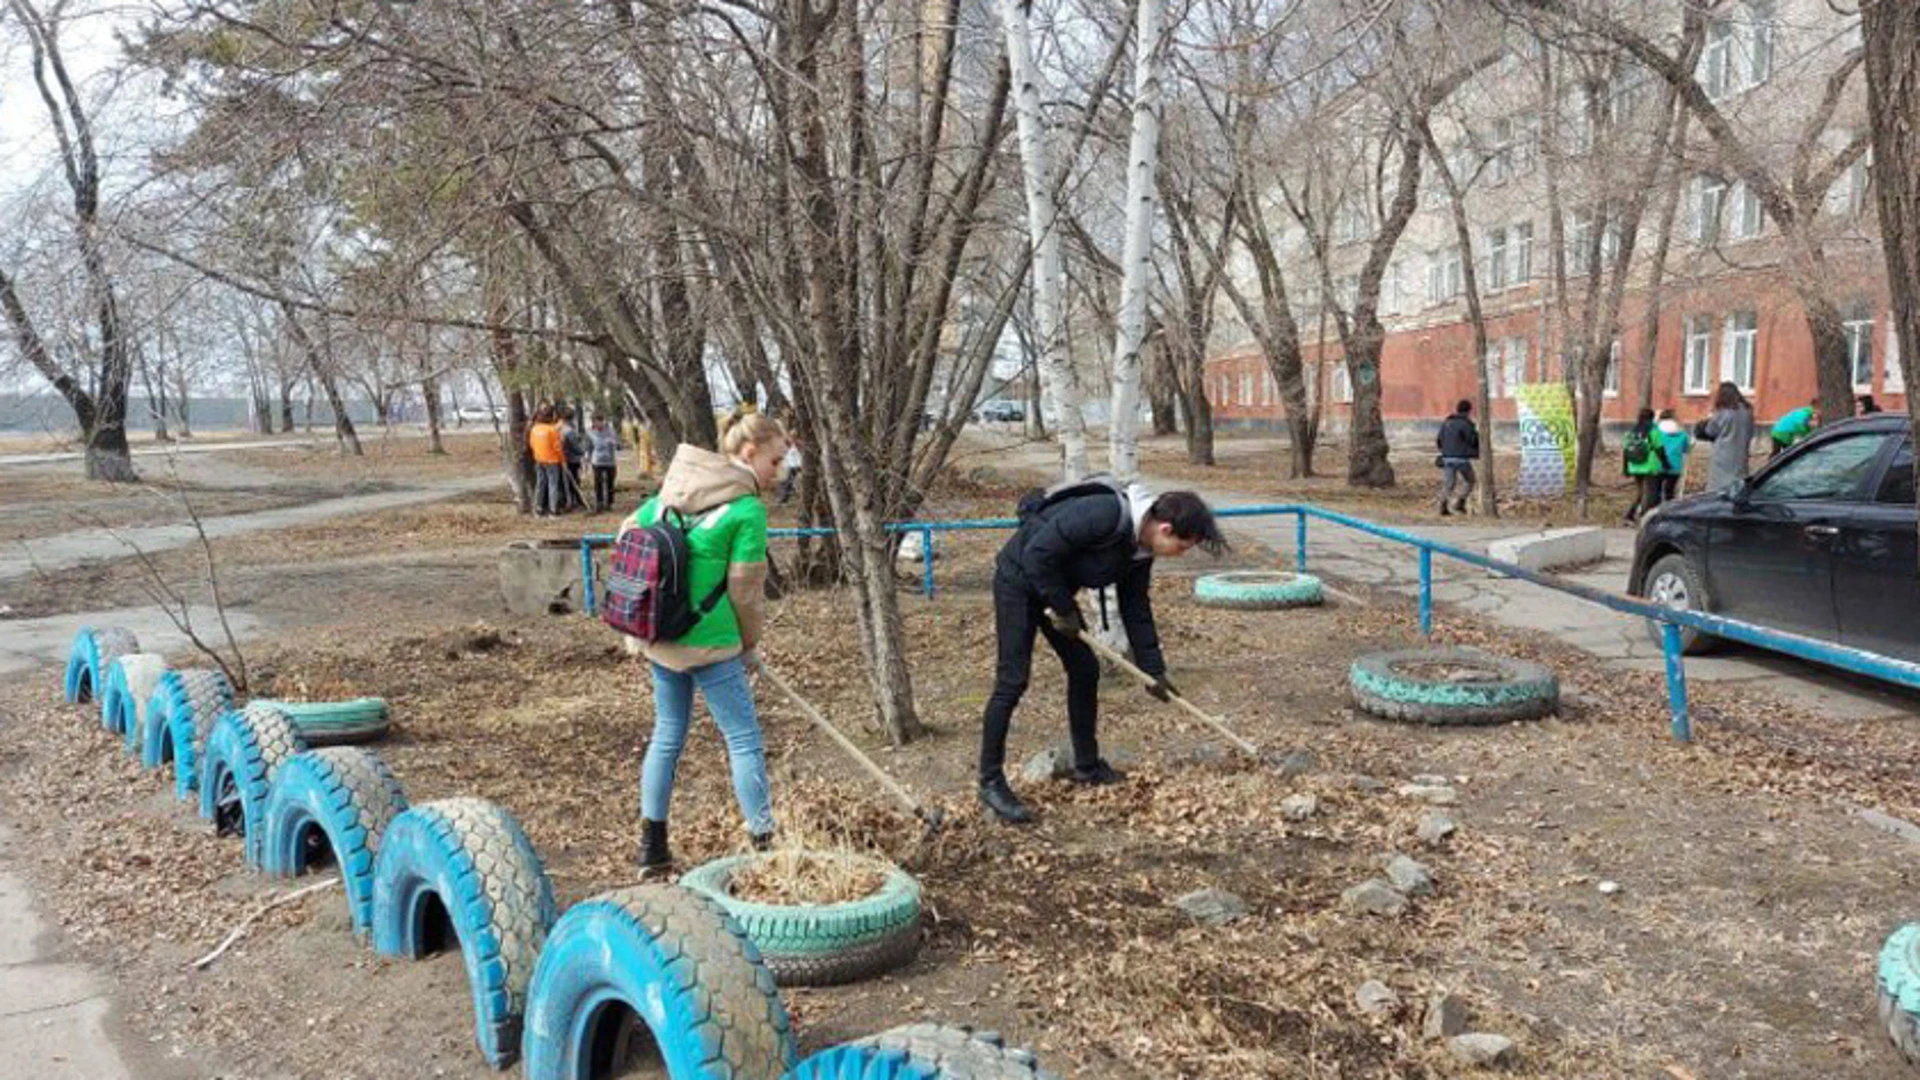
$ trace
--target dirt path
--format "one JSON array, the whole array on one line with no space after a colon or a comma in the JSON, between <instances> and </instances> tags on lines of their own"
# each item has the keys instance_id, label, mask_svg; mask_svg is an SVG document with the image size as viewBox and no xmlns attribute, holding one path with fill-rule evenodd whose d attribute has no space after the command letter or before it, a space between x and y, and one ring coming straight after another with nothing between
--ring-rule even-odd
<instances>
[{"instance_id":1,"label":"dirt path","mask_svg":"<svg viewBox=\"0 0 1920 1080\"><path fill-rule=\"evenodd\" d=\"M96 561L131 557L136 549L151 554L197 543L197 533L191 522L113 530L82 529L44 538L19 540L13 550L0 552L0 583L37 574L52 574ZM285 529L341 518L416 505L504 485L498 475L439 481L401 490L329 499L281 509L209 518L201 523L208 538L214 539L267 530Z\"/></svg>"}]
</instances>

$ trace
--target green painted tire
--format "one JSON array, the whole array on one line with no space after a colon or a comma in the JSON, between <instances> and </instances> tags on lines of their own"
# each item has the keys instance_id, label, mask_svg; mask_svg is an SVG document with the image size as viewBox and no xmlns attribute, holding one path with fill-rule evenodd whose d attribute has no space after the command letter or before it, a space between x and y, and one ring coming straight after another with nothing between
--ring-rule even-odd
<instances>
[{"instance_id":1,"label":"green painted tire","mask_svg":"<svg viewBox=\"0 0 1920 1080\"><path fill-rule=\"evenodd\" d=\"M1897 1049L1911 1063L1920 1065L1920 924L1908 924L1898 929L1888 938L1879 955L1877 990L1880 1015L1887 1033Z\"/></svg>"},{"instance_id":2,"label":"green painted tire","mask_svg":"<svg viewBox=\"0 0 1920 1080\"><path fill-rule=\"evenodd\" d=\"M833 986L867 979L912 962L920 947L921 889L916 879L890 863L853 854L812 852L812 857L850 861L879 871L885 876L881 888L872 896L849 902L825 905L774 905L734 898L729 891L733 876L745 867L769 857L761 854L728 857L698 866L680 878L680 886L715 900L740 924L780 986Z\"/></svg>"},{"instance_id":3,"label":"green painted tire","mask_svg":"<svg viewBox=\"0 0 1920 1080\"><path fill-rule=\"evenodd\" d=\"M1194 593L1196 601L1203 606L1247 610L1281 610L1323 604L1324 590L1321 580L1313 575L1286 571L1233 571L1201 576L1195 580Z\"/></svg>"},{"instance_id":4,"label":"green painted tire","mask_svg":"<svg viewBox=\"0 0 1920 1080\"><path fill-rule=\"evenodd\" d=\"M384 698L367 697L337 702L300 702L256 699L256 703L281 711L293 722L296 730L308 745L315 747L363 743L378 740L388 734L391 724L390 710Z\"/></svg>"},{"instance_id":5,"label":"green painted tire","mask_svg":"<svg viewBox=\"0 0 1920 1080\"><path fill-rule=\"evenodd\" d=\"M1544 666L1463 648L1422 648L1370 654L1355 661L1350 670L1350 692L1359 710L1384 719L1446 726L1500 723L1539 718L1556 712L1559 701L1558 678Z\"/></svg>"}]
</instances>

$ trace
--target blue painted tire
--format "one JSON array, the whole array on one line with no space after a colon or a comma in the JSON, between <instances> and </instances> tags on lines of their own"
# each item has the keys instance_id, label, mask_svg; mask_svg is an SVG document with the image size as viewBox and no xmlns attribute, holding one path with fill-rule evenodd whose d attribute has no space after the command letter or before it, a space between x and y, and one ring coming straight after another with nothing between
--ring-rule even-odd
<instances>
[{"instance_id":1,"label":"blue painted tire","mask_svg":"<svg viewBox=\"0 0 1920 1080\"><path fill-rule=\"evenodd\" d=\"M525 1080L579 1080L613 1072L626 1042L618 1030L624 1019L646 1026L670 1080L779 1080L797 1062L791 1027L770 973L740 927L712 899L672 886L639 886L606 893L571 907L554 926L540 955L529 994L523 1049Z\"/></svg>"},{"instance_id":2,"label":"blue painted tire","mask_svg":"<svg viewBox=\"0 0 1920 1080\"><path fill-rule=\"evenodd\" d=\"M1876 983L1880 1015L1887 1032L1897 1049L1911 1063L1920 1065L1920 924L1909 924L1899 928L1889 937L1880 953Z\"/></svg>"},{"instance_id":3,"label":"blue painted tire","mask_svg":"<svg viewBox=\"0 0 1920 1080\"><path fill-rule=\"evenodd\" d=\"M821 1052L803 1061L784 1080L1060 1080L1058 1075L1042 1068L1032 1054L1024 1049L1008 1047L995 1032L976 1032L966 1027L922 1024L905 1026Z\"/></svg>"},{"instance_id":4,"label":"blue painted tire","mask_svg":"<svg viewBox=\"0 0 1920 1080\"><path fill-rule=\"evenodd\" d=\"M102 698L102 724L109 733L124 736L128 730L142 721L146 707L159 680L168 671L165 659L158 654L134 653L121 656L108 666Z\"/></svg>"},{"instance_id":5,"label":"blue painted tire","mask_svg":"<svg viewBox=\"0 0 1920 1080\"><path fill-rule=\"evenodd\" d=\"M1194 593L1196 601L1203 606L1247 610L1281 610L1322 604L1325 600L1321 579L1309 574L1280 571L1234 571L1204 575L1195 580Z\"/></svg>"},{"instance_id":6,"label":"blue painted tire","mask_svg":"<svg viewBox=\"0 0 1920 1080\"><path fill-rule=\"evenodd\" d=\"M1557 677L1542 665L1496 656L1466 648L1423 648L1375 653L1356 660L1349 671L1350 690L1356 707L1383 719L1438 725L1490 724L1539 718L1556 712L1560 698Z\"/></svg>"},{"instance_id":7,"label":"blue painted tire","mask_svg":"<svg viewBox=\"0 0 1920 1080\"><path fill-rule=\"evenodd\" d=\"M515 818L500 805L479 798L454 798L415 805L392 820L382 836L375 866L371 929L374 949L381 955L417 959L428 953L428 900L436 900L448 916L463 957L473 999L478 1041L489 1065L502 1070L518 1059L527 991L541 947L558 914L552 886L535 851Z\"/></svg>"},{"instance_id":8,"label":"blue painted tire","mask_svg":"<svg viewBox=\"0 0 1920 1080\"><path fill-rule=\"evenodd\" d=\"M115 657L140 651L138 640L130 631L117 627L98 629L83 626L77 633L71 646L64 678L64 692L67 703L76 704L92 701L103 691L103 679L107 666Z\"/></svg>"},{"instance_id":9,"label":"blue painted tire","mask_svg":"<svg viewBox=\"0 0 1920 1080\"><path fill-rule=\"evenodd\" d=\"M408 807L401 785L377 755L360 748L329 748L296 753L281 766L268 797L263 825L263 869L276 876L296 876L308 870L309 843L317 837L325 838L341 877L355 934L365 934L371 926L374 865L382 834L390 822Z\"/></svg>"},{"instance_id":10,"label":"blue painted tire","mask_svg":"<svg viewBox=\"0 0 1920 1080\"><path fill-rule=\"evenodd\" d=\"M208 737L200 768L199 804L201 817L214 823L218 834L242 836L245 862L258 867L264 863L266 805L275 779L285 762L306 749L288 718L274 710L250 704L245 709L228 711L217 718Z\"/></svg>"},{"instance_id":11,"label":"blue painted tire","mask_svg":"<svg viewBox=\"0 0 1920 1080\"><path fill-rule=\"evenodd\" d=\"M223 673L211 668L167 671L157 682L144 718L129 732L129 743L137 746L143 766L153 770L171 762L175 766L176 792L182 800L189 800L198 787L198 760L203 756L206 738L218 717L233 707L232 691Z\"/></svg>"},{"instance_id":12,"label":"blue painted tire","mask_svg":"<svg viewBox=\"0 0 1920 1080\"><path fill-rule=\"evenodd\" d=\"M821 986L840 985L871 978L911 962L920 950L921 886L911 875L889 862L846 853L810 852L808 858L841 860L866 867L882 875L883 885L874 895L849 902L819 905L776 905L740 899L731 895L731 879L744 868L775 856L755 854L723 858L698 866L681 877L679 885L715 900L741 925L779 986Z\"/></svg>"}]
</instances>

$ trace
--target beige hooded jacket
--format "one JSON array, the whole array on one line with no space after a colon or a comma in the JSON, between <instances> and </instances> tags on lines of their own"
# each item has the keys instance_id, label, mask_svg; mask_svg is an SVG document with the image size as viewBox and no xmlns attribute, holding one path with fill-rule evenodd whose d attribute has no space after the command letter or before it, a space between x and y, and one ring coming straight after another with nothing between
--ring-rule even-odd
<instances>
[{"instance_id":1,"label":"beige hooded jacket","mask_svg":"<svg viewBox=\"0 0 1920 1080\"><path fill-rule=\"evenodd\" d=\"M664 507L692 516L746 495L759 496L758 479L750 469L721 454L689 444L681 444L671 462L658 497ZM685 671L730 659L756 648L764 627L766 563L730 563L727 574L727 601L731 603L739 628L741 645L737 647L704 648L675 643L644 644L633 638L627 638L629 653L643 653L650 660L674 671ZM638 513L622 525L622 532L635 526Z\"/></svg>"}]
</instances>

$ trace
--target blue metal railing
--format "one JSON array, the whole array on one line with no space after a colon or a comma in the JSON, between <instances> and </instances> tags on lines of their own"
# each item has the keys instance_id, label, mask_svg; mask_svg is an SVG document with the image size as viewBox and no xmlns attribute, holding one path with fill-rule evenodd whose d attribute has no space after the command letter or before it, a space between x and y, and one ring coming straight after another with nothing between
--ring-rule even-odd
<instances>
[{"instance_id":1,"label":"blue metal railing","mask_svg":"<svg viewBox=\"0 0 1920 1080\"><path fill-rule=\"evenodd\" d=\"M1295 516L1295 568L1303 572L1308 566L1308 520L1315 518L1385 540L1418 549L1418 616L1421 633L1430 638L1433 627L1434 558L1436 554L1507 577L1525 581L1627 615L1648 619L1660 624L1673 737L1683 742L1692 739L1681 632L1682 627L1920 691L1920 665L1841 645L1709 614L1671 609L1529 569L1450 544L1319 507L1299 504L1265 504L1215 509L1217 518ZM889 533L919 533L922 538L924 570L922 592L930 601L934 596L934 535L941 532L1000 530L1018 527L1014 518L934 522L905 522L886 525ZM593 613L597 604L592 550L612 544L613 534L589 534L581 538L582 573L586 611ZM828 536L837 531L829 528L769 529L769 538Z\"/></svg>"}]
</instances>

